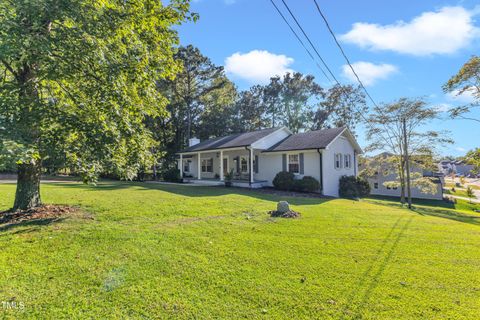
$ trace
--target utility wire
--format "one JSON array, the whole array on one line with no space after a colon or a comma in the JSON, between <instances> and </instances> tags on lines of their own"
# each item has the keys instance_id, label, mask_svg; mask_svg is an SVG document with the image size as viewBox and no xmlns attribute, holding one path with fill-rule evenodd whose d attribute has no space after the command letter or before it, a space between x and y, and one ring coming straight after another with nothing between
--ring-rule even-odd
<instances>
[{"instance_id":1,"label":"utility wire","mask_svg":"<svg viewBox=\"0 0 480 320\"><path fill-rule=\"evenodd\" d=\"M286 0L281 0L294 20L313 49L336 83L340 88L344 88L336 78L333 73L319 53L315 46L310 39L285 1ZM279 14L281 15L283 19L288 25L297 38L302 44L309 54L311 58L312 57L311 53L306 47L303 42L298 35L293 29L279 9L275 4L273 0L270 0L276 9ZM365 122L369 126L373 129L373 125L369 122L367 118L355 105L354 101L349 101L352 107L360 116ZM375 106L377 105L368 93L362 83L362 87L368 96ZM319 68L320 67L314 58L313 59ZM359 80L360 84L361 82L357 75L357 79ZM336 37L332 34L336 41ZM350 67L353 68L349 62ZM323 68L320 68L322 71L323 73ZM347 58L346 55L343 57ZM354 70L352 71L356 74ZM327 75L324 73L325 77ZM328 29L331 30L331 28ZM344 89L341 90L344 91Z\"/></svg>"},{"instance_id":2,"label":"utility wire","mask_svg":"<svg viewBox=\"0 0 480 320\"><path fill-rule=\"evenodd\" d=\"M315 58L294 29L277 6L273 0L269 0L275 8L278 13L282 18L283 20L288 26L291 31L295 36L302 46L306 51L309 56L316 65L318 67L329 82L332 82L330 78L329 78L327 74L321 66L320 66Z\"/></svg>"},{"instance_id":3,"label":"utility wire","mask_svg":"<svg viewBox=\"0 0 480 320\"><path fill-rule=\"evenodd\" d=\"M292 17L296 24L302 32L305 37L311 46L322 63L331 76L338 85L340 85L339 81L338 81L333 73L319 53L316 47L312 42L302 27L293 13L290 9L285 0L281 0L288 11L291 17Z\"/></svg>"},{"instance_id":4,"label":"utility wire","mask_svg":"<svg viewBox=\"0 0 480 320\"><path fill-rule=\"evenodd\" d=\"M351 63L345 52L337 39L326 17L323 13L317 1L318 0L313 0L319 13L324 21L329 32L332 36L335 42L349 66L363 90L364 90L366 94L374 105L377 106L376 102L373 99L356 72Z\"/></svg>"}]
</instances>

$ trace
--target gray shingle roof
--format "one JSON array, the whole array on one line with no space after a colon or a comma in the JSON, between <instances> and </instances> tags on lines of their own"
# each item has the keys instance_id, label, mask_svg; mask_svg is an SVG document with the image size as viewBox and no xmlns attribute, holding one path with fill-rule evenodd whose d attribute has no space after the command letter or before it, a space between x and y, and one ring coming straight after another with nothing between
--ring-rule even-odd
<instances>
[{"instance_id":1,"label":"gray shingle roof","mask_svg":"<svg viewBox=\"0 0 480 320\"><path fill-rule=\"evenodd\" d=\"M263 152L291 151L294 150L322 149L328 146L328 144L334 140L337 136L345 130L345 126L337 128L318 130L295 134L293 134L278 143Z\"/></svg>"},{"instance_id":2,"label":"gray shingle roof","mask_svg":"<svg viewBox=\"0 0 480 320\"><path fill-rule=\"evenodd\" d=\"M180 153L201 151L221 149L241 147L245 147L250 145L260 139L272 133L281 128L270 128L261 130L244 133L235 134L223 137L215 138L204 141L191 147L189 147L179 152Z\"/></svg>"}]
</instances>

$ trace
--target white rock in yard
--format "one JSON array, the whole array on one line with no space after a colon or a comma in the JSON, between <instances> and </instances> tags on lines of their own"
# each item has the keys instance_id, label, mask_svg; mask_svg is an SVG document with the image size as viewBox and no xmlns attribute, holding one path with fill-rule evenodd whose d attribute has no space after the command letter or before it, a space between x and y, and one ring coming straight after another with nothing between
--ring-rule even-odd
<instances>
[{"instance_id":1,"label":"white rock in yard","mask_svg":"<svg viewBox=\"0 0 480 320\"><path fill-rule=\"evenodd\" d=\"M290 211L289 204L287 201L279 201L277 204L277 212L281 213L285 213Z\"/></svg>"}]
</instances>

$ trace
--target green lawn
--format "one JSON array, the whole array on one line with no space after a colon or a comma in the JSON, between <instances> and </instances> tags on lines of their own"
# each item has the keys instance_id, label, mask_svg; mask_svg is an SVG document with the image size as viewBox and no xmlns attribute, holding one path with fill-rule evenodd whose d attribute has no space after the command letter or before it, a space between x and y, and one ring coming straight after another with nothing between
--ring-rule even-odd
<instances>
[{"instance_id":1,"label":"green lawn","mask_svg":"<svg viewBox=\"0 0 480 320\"><path fill-rule=\"evenodd\" d=\"M468 198L467 191L466 193L466 189L455 188L455 192L454 192L450 189L444 189L444 194L454 195L462 197L464 197ZM476 198L475 194L472 198L472 199L476 199Z\"/></svg>"},{"instance_id":2,"label":"green lawn","mask_svg":"<svg viewBox=\"0 0 480 320\"><path fill-rule=\"evenodd\" d=\"M63 319L107 318L262 319L476 319L480 313L480 220L466 208L441 207L431 203L419 204L414 212L399 208L389 199L343 200L323 200L307 198L285 198L303 216L299 219L268 218L267 211L273 209L279 197L246 190L202 187L106 182L94 188L74 183L42 184L43 202L77 205L87 212L57 221L42 221L0 226L0 300L22 302L24 310L0 309L0 318ZM13 202L14 184L0 184L0 209L7 209Z\"/></svg>"}]
</instances>

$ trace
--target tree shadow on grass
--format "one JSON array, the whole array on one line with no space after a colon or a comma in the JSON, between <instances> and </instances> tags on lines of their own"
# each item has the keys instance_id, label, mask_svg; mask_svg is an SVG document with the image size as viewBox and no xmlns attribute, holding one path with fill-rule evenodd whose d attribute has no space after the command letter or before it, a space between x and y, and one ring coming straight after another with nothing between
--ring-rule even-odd
<instances>
[{"instance_id":1,"label":"tree shadow on grass","mask_svg":"<svg viewBox=\"0 0 480 320\"><path fill-rule=\"evenodd\" d=\"M415 207L411 210L421 215L425 215L443 218L460 222L476 225L480 225L480 216L470 215L451 210L447 210L419 207Z\"/></svg>"},{"instance_id":2,"label":"tree shadow on grass","mask_svg":"<svg viewBox=\"0 0 480 320\"><path fill-rule=\"evenodd\" d=\"M265 191L245 188L214 186L198 186L186 184L185 185L177 184L145 183L143 182L103 181L96 186L92 186L81 184L57 184L64 188L71 188L92 191L108 191L129 189L144 190L156 190L168 193L189 197L212 197L232 195L237 195L251 197L263 200L276 202L284 199L293 205L312 205L324 203L334 199L322 197L293 196L287 193L283 194L275 194Z\"/></svg>"},{"instance_id":3,"label":"tree shadow on grass","mask_svg":"<svg viewBox=\"0 0 480 320\"><path fill-rule=\"evenodd\" d=\"M65 217L53 217L51 218L46 218L31 220L25 220L23 221L0 224L0 236L6 236L8 231L13 231L8 233L8 235L30 233L38 230L42 227L65 220Z\"/></svg>"},{"instance_id":4,"label":"tree shadow on grass","mask_svg":"<svg viewBox=\"0 0 480 320\"><path fill-rule=\"evenodd\" d=\"M362 318L362 312L370 299L374 290L376 289L382 276L391 260L405 232L409 227L413 219L412 215L401 228L395 237L393 232L398 229L402 217L398 218L394 225L391 228L389 232L382 242L379 249L376 251L378 252L372 263L362 275L356 285L352 290L346 300L352 303L359 302L355 309L356 316L352 318ZM341 319L345 319L347 316L345 313ZM376 266L377 270L373 273Z\"/></svg>"},{"instance_id":5,"label":"tree shadow on grass","mask_svg":"<svg viewBox=\"0 0 480 320\"><path fill-rule=\"evenodd\" d=\"M420 200L416 199L411 211L423 216L432 216L475 225L480 225L480 215L475 215L465 214L455 210L455 205L451 203L439 200ZM388 197L372 197L373 201L366 199L364 201L375 204L380 205L402 209L407 209L399 203L394 202L399 200L394 198ZM374 201L375 199L386 200L388 201L382 202Z\"/></svg>"}]
</instances>

